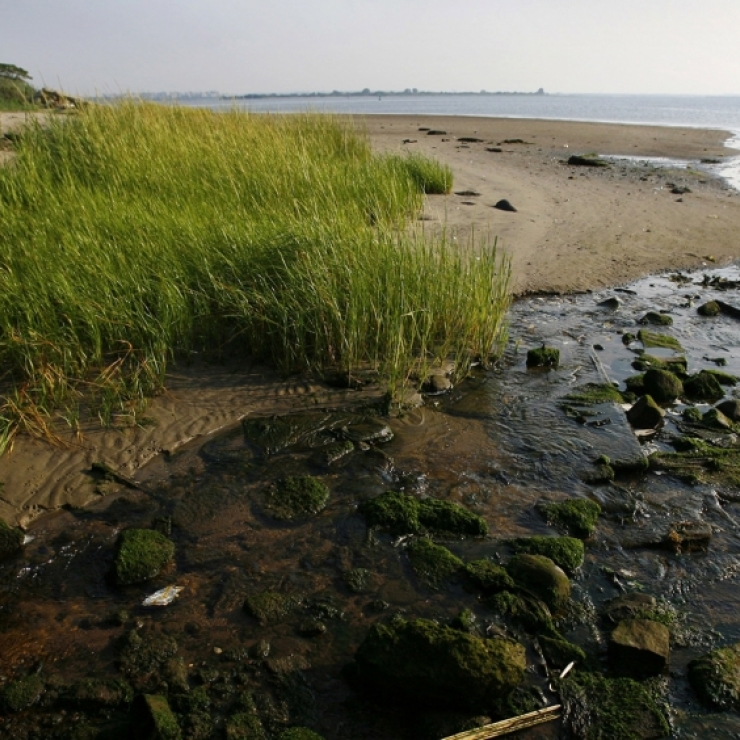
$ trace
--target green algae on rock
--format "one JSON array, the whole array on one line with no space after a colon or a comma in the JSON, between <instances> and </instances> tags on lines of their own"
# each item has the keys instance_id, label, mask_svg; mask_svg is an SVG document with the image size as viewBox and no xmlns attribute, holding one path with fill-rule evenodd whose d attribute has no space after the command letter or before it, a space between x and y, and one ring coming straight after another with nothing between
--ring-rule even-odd
<instances>
[{"instance_id":1,"label":"green algae on rock","mask_svg":"<svg viewBox=\"0 0 740 740\"><path fill-rule=\"evenodd\" d=\"M432 532L443 532L480 537L487 535L488 529L487 524L483 518L452 502L431 498L426 498L419 501L419 520L422 527Z\"/></svg>"},{"instance_id":2,"label":"green algae on rock","mask_svg":"<svg viewBox=\"0 0 740 740\"><path fill-rule=\"evenodd\" d=\"M161 695L143 694L137 701L136 711L142 719L142 730L158 740L181 740L182 734L177 719L170 707L167 698Z\"/></svg>"},{"instance_id":3,"label":"green algae on rock","mask_svg":"<svg viewBox=\"0 0 740 740\"><path fill-rule=\"evenodd\" d=\"M708 301L697 308L697 313L702 316L707 317L716 317L721 313L721 309L719 305L716 301Z\"/></svg>"},{"instance_id":4,"label":"green algae on rock","mask_svg":"<svg viewBox=\"0 0 740 740\"><path fill-rule=\"evenodd\" d=\"M303 476L290 476L277 482L268 491L265 498L265 510L274 518L283 521L292 521L309 517L318 513L325 508L329 495L329 488L322 482L313 476L307 475Z\"/></svg>"},{"instance_id":5,"label":"green algae on rock","mask_svg":"<svg viewBox=\"0 0 740 740\"><path fill-rule=\"evenodd\" d=\"M648 311L645 315L638 320L638 323L645 325L648 324L662 326L669 326L673 324L673 320L671 316L664 313L653 311Z\"/></svg>"},{"instance_id":6,"label":"green algae on rock","mask_svg":"<svg viewBox=\"0 0 740 740\"><path fill-rule=\"evenodd\" d=\"M603 403L616 403L620 404L624 401L622 395L616 386L610 383L587 383L576 388L565 396L561 405L582 405L586 406L595 405Z\"/></svg>"},{"instance_id":7,"label":"green algae on rock","mask_svg":"<svg viewBox=\"0 0 740 740\"><path fill-rule=\"evenodd\" d=\"M113 566L113 574L116 582L120 585L127 585L141 583L157 576L174 555L175 550L174 543L162 534L153 530L132 528L123 531L119 538Z\"/></svg>"},{"instance_id":8,"label":"green algae on rock","mask_svg":"<svg viewBox=\"0 0 740 740\"><path fill-rule=\"evenodd\" d=\"M525 648L516 642L500 639L483 639L422 618L412 621L396 620L391 625L374 624L356 652L357 677L365 685L391 700L401 700L423 706L437 705L458 709L485 711L499 698L508 694L523 680L526 663Z\"/></svg>"},{"instance_id":9,"label":"green algae on rock","mask_svg":"<svg viewBox=\"0 0 740 740\"><path fill-rule=\"evenodd\" d=\"M543 555L521 554L513 557L507 566L507 572L518 585L530 591L539 598L554 612L562 610L569 601L571 588L570 582L564 571L549 558Z\"/></svg>"},{"instance_id":10,"label":"green algae on rock","mask_svg":"<svg viewBox=\"0 0 740 740\"><path fill-rule=\"evenodd\" d=\"M681 356L665 359L659 358L644 352L639 357L632 362L632 367L636 370L643 372L651 368L664 370L672 373L680 378L686 375L688 365L686 357Z\"/></svg>"},{"instance_id":11,"label":"green algae on rock","mask_svg":"<svg viewBox=\"0 0 740 740\"><path fill-rule=\"evenodd\" d=\"M562 502L554 502L542 501L537 504L537 509L544 517L548 523L563 527L571 536L586 539L593 533L601 512L601 507L599 503L588 499L570 499Z\"/></svg>"},{"instance_id":12,"label":"green algae on rock","mask_svg":"<svg viewBox=\"0 0 740 740\"><path fill-rule=\"evenodd\" d=\"M44 690L44 682L38 675L32 674L9 682L0 691L0 708L9 713L17 713L29 708L38 700Z\"/></svg>"},{"instance_id":13,"label":"green algae on rock","mask_svg":"<svg viewBox=\"0 0 740 740\"><path fill-rule=\"evenodd\" d=\"M84 678L76 682L65 691L61 698L63 703L75 708L86 709L100 709L128 705L134 700L134 690L126 680L121 679Z\"/></svg>"},{"instance_id":14,"label":"green algae on rock","mask_svg":"<svg viewBox=\"0 0 740 740\"><path fill-rule=\"evenodd\" d=\"M177 653L178 647L175 639L167 635L147 632L141 633L136 630L131 630L122 639L119 647L118 666L121 672L135 684L158 671L165 663Z\"/></svg>"},{"instance_id":15,"label":"green algae on rock","mask_svg":"<svg viewBox=\"0 0 740 740\"><path fill-rule=\"evenodd\" d=\"M576 662L582 667L587 659L586 653L579 646L559 637L548 636L544 635L538 635L537 640L548 663L552 667L558 669L563 669L571 662Z\"/></svg>"},{"instance_id":16,"label":"green algae on rock","mask_svg":"<svg viewBox=\"0 0 740 740\"><path fill-rule=\"evenodd\" d=\"M684 352L683 348L678 340L668 335L655 332L645 329L641 329L638 333L637 337L642 343L645 349L658 348L671 349L677 352Z\"/></svg>"},{"instance_id":17,"label":"green algae on rock","mask_svg":"<svg viewBox=\"0 0 740 740\"><path fill-rule=\"evenodd\" d=\"M488 560L480 559L467 563L464 568L464 578L466 587L470 586L474 590L481 592L484 595L488 595L504 590L512 589L515 585L513 580L503 567L497 565Z\"/></svg>"},{"instance_id":18,"label":"green algae on rock","mask_svg":"<svg viewBox=\"0 0 740 740\"><path fill-rule=\"evenodd\" d=\"M710 706L717 707L724 710L740 710L740 642L729 646L712 651L691 662L688 668L688 676L690 684L702 702Z\"/></svg>"},{"instance_id":19,"label":"green algae on rock","mask_svg":"<svg viewBox=\"0 0 740 740\"><path fill-rule=\"evenodd\" d=\"M0 560L10 557L22 550L24 539L24 535L21 529L7 525L5 521L0 518Z\"/></svg>"},{"instance_id":20,"label":"green algae on rock","mask_svg":"<svg viewBox=\"0 0 740 740\"><path fill-rule=\"evenodd\" d=\"M560 353L558 349L544 346L538 348L530 349L527 354L526 364L528 368L546 367L547 368L557 368L559 364Z\"/></svg>"},{"instance_id":21,"label":"green algae on rock","mask_svg":"<svg viewBox=\"0 0 740 740\"><path fill-rule=\"evenodd\" d=\"M697 437L682 437L671 442L677 451L672 453L659 451L649 456L650 469L666 471L689 483L710 483L714 485L740 486L740 446L724 447L715 446Z\"/></svg>"},{"instance_id":22,"label":"green algae on rock","mask_svg":"<svg viewBox=\"0 0 740 740\"><path fill-rule=\"evenodd\" d=\"M620 622L612 632L609 639L609 654L611 666L616 674L636 678L643 678L661 674L668 667L670 652L670 632L664 624L647 619L625 619Z\"/></svg>"},{"instance_id":23,"label":"green algae on rock","mask_svg":"<svg viewBox=\"0 0 740 740\"><path fill-rule=\"evenodd\" d=\"M582 565L584 558L584 545L581 539L565 536L531 536L513 539L512 545L516 553L524 553L544 556L550 559L566 572L574 572Z\"/></svg>"},{"instance_id":24,"label":"green algae on rock","mask_svg":"<svg viewBox=\"0 0 740 740\"><path fill-rule=\"evenodd\" d=\"M658 405L651 395L645 394L638 399L631 408L627 411L626 416L631 426L640 430L654 430L662 424L666 412Z\"/></svg>"},{"instance_id":25,"label":"green algae on rock","mask_svg":"<svg viewBox=\"0 0 740 740\"><path fill-rule=\"evenodd\" d=\"M569 676L557 683L566 712L566 722L574 736L580 740L656 740L670 735L670 728L666 718L653 697L639 682L628 678L606 678L598 674L573 671Z\"/></svg>"},{"instance_id":26,"label":"green algae on rock","mask_svg":"<svg viewBox=\"0 0 740 740\"><path fill-rule=\"evenodd\" d=\"M486 605L512 623L531 634L542 635L558 636L553 623L552 614L546 604L538 598L525 592L503 591L486 600Z\"/></svg>"},{"instance_id":27,"label":"green algae on rock","mask_svg":"<svg viewBox=\"0 0 740 740\"><path fill-rule=\"evenodd\" d=\"M265 740L266 735L261 722L256 713L250 712L238 712L233 714L226 720L225 729L225 734L226 740Z\"/></svg>"},{"instance_id":28,"label":"green algae on rock","mask_svg":"<svg viewBox=\"0 0 740 740\"><path fill-rule=\"evenodd\" d=\"M427 539L416 539L409 543L407 550L412 568L421 582L433 589L440 589L458 575L463 567L463 562L445 547L438 545Z\"/></svg>"},{"instance_id":29,"label":"green algae on rock","mask_svg":"<svg viewBox=\"0 0 740 740\"><path fill-rule=\"evenodd\" d=\"M643 383L645 394L649 395L658 403L670 403L683 394L684 387L680 379L672 373L665 370L654 368L650 368L645 373L643 379Z\"/></svg>"},{"instance_id":30,"label":"green algae on rock","mask_svg":"<svg viewBox=\"0 0 740 740\"><path fill-rule=\"evenodd\" d=\"M296 597L287 595L272 591L267 591L248 595L243 604L244 610L263 625L278 623L294 610L298 603Z\"/></svg>"},{"instance_id":31,"label":"green algae on rock","mask_svg":"<svg viewBox=\"0 0 740 740\"><path fill-rule=\"evenodd\" d=\"M705 370L703 370L698 373L690 376L683 382L684 391L689 398L702 401L715 401L724 397L724 392L719 381L715 375Z\"/></svg>"}]
</instances>

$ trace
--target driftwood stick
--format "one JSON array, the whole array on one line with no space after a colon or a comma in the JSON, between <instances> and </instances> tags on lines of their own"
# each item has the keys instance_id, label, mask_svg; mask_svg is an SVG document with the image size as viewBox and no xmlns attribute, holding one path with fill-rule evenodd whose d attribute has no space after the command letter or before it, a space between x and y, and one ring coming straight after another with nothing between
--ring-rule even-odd
<instances>
[{"instance_id":1,"label":"driftwood stick","mask_svg":"<svg viewBox=\"0 0 740 740\"><path fill-rule=\"evenodd\" d=\"M476 728L447 737L441 740L485 740L504 736L519 730L556 720L560 718L561 705L554 705L543 709Z\"/></svg>"}]
</instances>

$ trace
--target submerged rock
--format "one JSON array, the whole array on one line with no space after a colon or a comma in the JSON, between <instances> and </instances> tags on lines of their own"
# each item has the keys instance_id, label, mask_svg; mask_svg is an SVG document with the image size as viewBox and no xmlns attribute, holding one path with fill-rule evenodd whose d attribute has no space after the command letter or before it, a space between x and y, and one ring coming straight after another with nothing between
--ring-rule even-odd
<instances>
[{"instance_id":1,"label":"submerged rock","mask_svg":"<svg viewBox=\"0 0 740 740\"><path fill-rule=\"evenodd\" d=\"M445 547L436 544L426 539L415 539L409 545L407 551L412 568L421 582L433 589L440 589L457 576L463 567L463 562Z\"/></svg>"},{"instance_id":2,"label":"submerged rock","mask_svg":"<svg viewBox=\"0 0 740 740\"><path fill-rule=\"evenodd\" d=\"M392 700L400 700L427 707L436 705L457 709L484 711L498 699L512 691L523 679L526 662L524 647L515 642L498 639L483 639L422 618L411 621L398 620L391 625L373 625L357 651L356 660L358 677L361 682L381 695Z\"/></svg>"},{"instance_id":3,"label":"submerged rock","mask_svg":"<svg viewBox=\"0 0 740 740\"><path fill-rule=\"evenodd\" d=\"M653 348L661 348L672 349L677 352L684 352L683 348L678 340L668 335L654 332L646 329L643 329L638 332L638 338L646 349Z\"/></svg>"},{"instance_id":4,"label":"submerged rock","mask_svg":"<svg viewBox=\"0 0 740 740\"><path fill-rule=\"evenodd\" d=\"M717 707L724 710L740 710L740 642L729 646L715 650L691 662L688 668L688 676L690 684L702 702L710 706Z\"/></svg>"},{"instance_id":5,"label":"submerged rock","mask_svg":"<svg viewBox=\"0 0 740 740\"><path fill-rule=\"evenodd\" d=\"M527 367L540 367L557 368L559 364L559 358L560 354L558 349L554 348L549 348L544 345L539 348L530 349L527 354L527 358L526 363Z\"/></svg>"},{"instance_id":6,"label":"submerged rock","mask_svg":"<svg viewBox=\"0 0 740 740\"><path fill-rule=\"evenodd\" d=\"M118 540L117 549L113 565L113 575L116 582L120 585L127 585L141 583L157 576L174 555L175 550L174 543L162 534L153 530L132 528L122 532Z\"/></svg>"},{"instance_id":7,"label":"submerged rock","mask_svg":"<svg viewBox=\"0 0 740 740\"><path fill-rule=\"evenodd\" d=\"M602 509L600 504L589 499L571 499L563 502L540 502L537 506L538 511L543 515L548 522L564 527L571 536L587 539L593 532Z\"/></svg>"},{"instance_id":8,"label":"submerged rock","mask_svg":"<svg viewBox=\"0 0 740 740\"><path fill-rule=\"evenodd\" d=\"M562 569L549 558L541 555L522 554L514 556L507 566L507 571L516 583L530 591L543 601L550 609L556 612L564 608L569 600L571 588L569 579Z\"/></svg>"},{"instance_id":9,"label":"submerged rock","mask_svg":"<svg viewBox=\"0 0 740 740\"><path fill-rule=\"evenodd\" d=\"M656 740L670 735L670 728L665 717L653 698L640 683L628 678L609 679L597 674L574 671L558 684L565 709L565 723L575 738L582 740Z\"/></svg>"},{"instance_id":10,"label":"submerged rock","mask_svg":"<svg viewBox=\"0 0 740 740\"><path fill-rule=\"evenodd\" d=\"M504 590L512 589L515 585L513 580L503 567L497 565L488 560L481 559L473 561L465 565L464 576L466 583L466 587L470 586L474 590L479 591L484 595L489 595Z\"/></svg>"},{"instance_id":11,"label":"submerged rock","mask_svg":"<svg viewBox=\"0 0 740 740\"><path fill-rule=\"evenodd\" d=\"M626 619L619 623L609 638L609 652L610 662L614 670L618 675L642 678L662 674L668 666L670 652L670 636L668 628L663 624L647 619Z\"/></svg>"},{"instance_id":12,"label":"submerged rock","mask_svg":"<svg viewBox=\"0 0 740 740\"><path fill-rule=\"evenodd\" d=\"M307 475L303 476L292 476L281 480L269 488L265 498L265 510L274 518L283 521L292 521L309 517L318 513L324 509L329 497L329 489L323 482L312 476Z\"/></svg>"},{"instance_id":13,"label":"submerged rock","mask_svg":"<svg viewBox=\"0 0 740 740\"><path fill-rule=\"evenodd\" d=\"M243 606L245 611L259 621L261 625L278 623L297 607L298 600L294 597L272 591L266 591L260 593L252 594L247 597Z\"/></svg>"}]
</instances>

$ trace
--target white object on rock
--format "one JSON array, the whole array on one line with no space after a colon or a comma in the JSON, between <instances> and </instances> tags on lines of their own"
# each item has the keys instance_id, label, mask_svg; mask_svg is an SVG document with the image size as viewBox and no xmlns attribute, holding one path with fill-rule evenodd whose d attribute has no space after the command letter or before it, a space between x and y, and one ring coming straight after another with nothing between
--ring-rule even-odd
<instances>
[{"instance_id":1,"label":"white object on rock","mask_svg":"<svg viewBox=\"0 0 740 740\"><path fill-rule=\"evenodd\" d=\"M170 585L153 593L142 601L142 606L148 607L153 606L166 606L173 602L184 588L182 587L174 585Z\"/></svg>"}]
</instances>

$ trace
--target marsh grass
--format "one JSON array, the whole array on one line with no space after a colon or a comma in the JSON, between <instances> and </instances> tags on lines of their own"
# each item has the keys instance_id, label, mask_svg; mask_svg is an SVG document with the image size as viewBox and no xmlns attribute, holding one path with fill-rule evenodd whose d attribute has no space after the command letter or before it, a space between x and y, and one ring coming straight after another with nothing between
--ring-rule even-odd
<instances>
[{"instance_id":1,"label":"marsh grass","mask_svg":"<svg viewBox=\"0 0 740 740\"><path fill-rule=\"evenodd\" d=\"M424 193L452 187L450 171L426 159L373 155L365 137L348 122L317 115L265 116L124 102L115 106L90 106L75 116L29 127L17 143L14 165L0 169L0 448L6 447L17 430L50 436L52 413L78 426L81 400L107 424L119 415L135 418L148 396L161 390L169 364L196 351L214 360L239 354L269 361L281 371L375 368L392 388L431 361L454 355L462 372L472 359L497 355L505 334L509 266L492 244L477 244L463 251L444 236L432 239L409 228L409 219L422 208Z\"/></svg>"}]
</instances>

